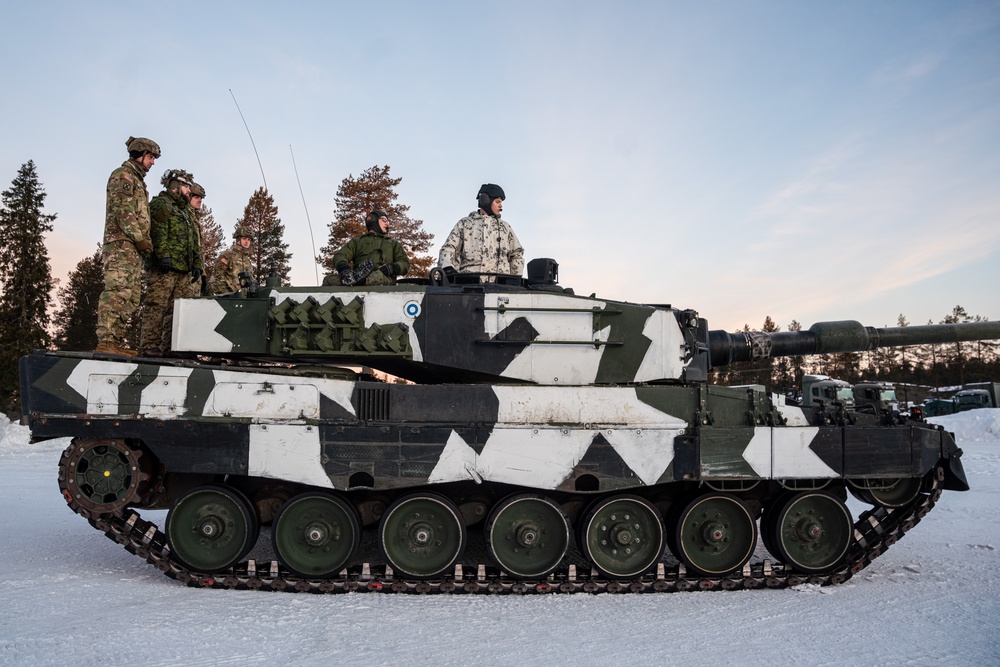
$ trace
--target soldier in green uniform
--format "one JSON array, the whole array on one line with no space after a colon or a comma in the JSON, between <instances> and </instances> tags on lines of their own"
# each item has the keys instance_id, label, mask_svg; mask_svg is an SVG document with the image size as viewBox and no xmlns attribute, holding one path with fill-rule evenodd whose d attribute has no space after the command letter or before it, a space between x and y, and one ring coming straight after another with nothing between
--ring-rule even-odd
<instances>
[{"instance_id":1,"label":"soldier in green uniform","mask_svg":"<svg viewBox=\"0 0 1000 667\"><path fill-rule=\"evenodd\" d=\"M125 143L130 157L109 176L107 187L106 219L102 251L104 271L104 288L97 304L97 351L117 354L136 355L124 341L129 323L139 306L143 260L153 249L150 236L149 198L144 177L160 155L160 149L157 143L147 138L129 137Z\"/></svg>"},{"instance_id":2,"label":"soldier in green uniform","mask_svg":"<svg viewBox=\"0 0 1000 667\"><path fill-rule=\"evenodd\" d=\"M220 253L213 269L210 293L217 294L234 292L241 289L239 274L244 273L252 280L252 270L249 253L252 240L249 232L242 226L236 230L232 247Z\"/></svg>"},{"instance_id":3,"label":"soldier in green uniform","mask_svg":"<svg viewBox=\"0 0 1000 667\"><path fill-rule=\"evenodd\" d=\"M351 240L334 255L333 263L336 271L326 275L323 281L323 286L348 284L381 285L395 285L397 276L404 276L409 270L409 261L400 243L387 235L389 220L386 213L381 211L371 211L366 217L366 233ZM363 283L356 283L351 279L352 275L351 268L355 269L368 259L372 260L376 269L363 279Z\"/></svg>"},{"instance_id":4,"label":"soldier in green uniform","mask_svg":"<svg viewBox=\"0 0 1000 667\"><path fill-rule=\"evenodd\" d=\"M196 227L198 234L198 242L199 246L202 250L203 261L204 259L204 237L201 222L203 200L206 195L205 188L198 183L193 183L191 189L190 205L193 212L193 218L196 223ZM207 287L208 281L207 275L203 272L200 277L200 295L208 295Z\"/></svg>"},{"instance_id":5,"label":"soldier in green uniform","mask_svg":"<svg viewBox=\"0 0 1000 667\"><path fill-rule=\"evenodd\" d=\"M150 202L151 234L153 245L152 269L148 272L146 303L142 323L140 348L146 356L160 356L169 351L173 316L173 303L175 299L199 296L203 267L198 228L190 202L193 177L185 170L168 170L160 180L165 189Z\"/></svg>"}]
</instances>

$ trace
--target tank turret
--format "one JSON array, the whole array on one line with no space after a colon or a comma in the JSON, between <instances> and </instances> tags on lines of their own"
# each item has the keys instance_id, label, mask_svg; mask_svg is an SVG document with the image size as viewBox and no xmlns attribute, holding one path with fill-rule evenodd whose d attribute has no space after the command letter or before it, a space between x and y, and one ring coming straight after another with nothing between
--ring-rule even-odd
<instances>
[{"instance_id":1,"label":"tank turret","mask_svg":"<svg viewBox=\"0 0 1000 667\"><path fill-rule=\"evenodd\" d=\"M415 382L521 382L542 385L618 385L638 383L690 383L707 381L710 368L762 358L864 351L884 347L1000 338L1000 321L888 328L866 327L855 321L820 322L806 331L773 333L708 331L708 324L696 311L579 296L554 286L552 281L518 281L514 283L428 285L413 282L391 287L331 287L325 288L267 287L252 298L222 297L176 301L173 344L174 351L300 363L309 362L366 365Z\"/></svg>"}]
</instances>

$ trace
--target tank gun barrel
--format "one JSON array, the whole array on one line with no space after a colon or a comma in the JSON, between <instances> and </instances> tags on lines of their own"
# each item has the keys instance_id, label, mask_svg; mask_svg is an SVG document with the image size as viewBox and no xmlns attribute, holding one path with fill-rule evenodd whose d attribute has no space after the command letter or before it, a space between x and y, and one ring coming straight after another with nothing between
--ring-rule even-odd
<instances>
[{"instance_id":1,"label":"tank gun barrel","mask_svg":"<svg viewBox=\"0 0 1000 667\"><path fill-rule=\"evenodd\" d=\"M806 331L776 332L744 332L730 333L719 330L709 331L709 353L712 367L723 366L736 362L779 357L858 352L885 347L897 347L913 345L954 343L968 341L1000 339L1000 322L978 322L881 328L867 327L853 320L816 323Z\"/></svg>"}]
</instances>

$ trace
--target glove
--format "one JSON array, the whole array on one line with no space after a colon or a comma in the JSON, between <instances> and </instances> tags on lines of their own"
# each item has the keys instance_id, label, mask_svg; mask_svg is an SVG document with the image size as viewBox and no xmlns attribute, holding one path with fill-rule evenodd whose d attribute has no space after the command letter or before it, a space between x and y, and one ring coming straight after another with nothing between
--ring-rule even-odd
<instances>
[{"instance_id":1,"label":"glove","mask_svg":"<svg viewBox=\"0 0 1000 667\"><path fill-rule=\"evenodd\" d=\"M252 278L249 272L245 271L238 272L238 280L239 284L242 289L248 289L252 281Z\"/></svg>"},{"instance_id":2,"label":"glove","mask_svg":"<svg viewBox=\"0 0 1000 667\"><path fill-rule=\"evenodd\" d=\"M208 295L208 282L207 275L202 274L200 279L201 281L201 294L204 296Z\"/></svg>"},{"instance_id":3,"label":"glove","mask_svg":"<svg viewBox=\"0 0 1000 667\"><path fill-rule=\"evenodd\" d=\"M153 248L151 241L147 239L142 239L134 243L138 252L142 255L146 255L152 252Z\"/></svg>"},{"instance_id":4,"label":"glove","mask_svg":"<svg viewBox=\"0 0 1000 667\"><path fill-rule=\"evenodd\" d=\"M386 276L391 278L398 274L398 270L397 265L394 263L390 264L385 264L379 267L379 270Z\"/></svg>"},{"instance_id":5,"label":"glove","mask_svg":"<svg viewBox=\"0 0 1000 667\"><path fill-rule=\"evenodd\" d=\"M171 257L164 257L159 259L159 270L164 273L169 272L173 268L172 261Z\"/></svg>"},{"instance_id":6,"label":"glove","mask_svg":"<svg viewBox=\"0 0 1000 667\"><path fill-rule=\"evenodd\" d=\"M199 268L195 268L192 272L191 284L195 284L201 280L203 276L203 271Z\"/></svg>"},{"instance_id":7,"label":"glove","mask_svg":"<svg viewBox=\"0 0 1000 667\"><path fill-rule=\"evenodd\" d=\"M346 269L339 272L340 279L343 285L353 285L354 281L353 271Z\"/></svg>"}]
</instances>

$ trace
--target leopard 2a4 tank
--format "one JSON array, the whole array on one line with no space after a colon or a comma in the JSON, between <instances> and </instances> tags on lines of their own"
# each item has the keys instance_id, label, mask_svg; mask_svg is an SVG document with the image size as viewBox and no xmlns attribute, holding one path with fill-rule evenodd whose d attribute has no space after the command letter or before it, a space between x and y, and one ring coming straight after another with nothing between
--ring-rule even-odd
<instances>
[{"instance_id":1,"label":"leopard 2a4 tank","mask_svg":"<svg viewBox=\"0 0 1000 667\"><path fill-rule=\"evenodd\" d=\"M373 590L404 592L636 592L839 583L866 566L925 516L944 491L969 489L952 433L887 409L858 413L836 403L799 408L760 388L709 385L709 369L747 359L867 350L877 347L1000 338L1000 324L992 322L879 329L849 321L819 323L806 331L765 334L712 331L696 311L576 295L558 285L553 260L530 262L528 278L439 273L391 287L282 287L274 282L254 292L176 301L172 358L132 358L93 353L39 351L20 360L23 411L34 440L73 438L59 462L59 486L70 507L103 532L172 577L197 586L326 592ZM161 526L141 517L139 510L168 510ZM379 381L367 369L381 370L399 380Z\"/></svg>"}]
</instances>

